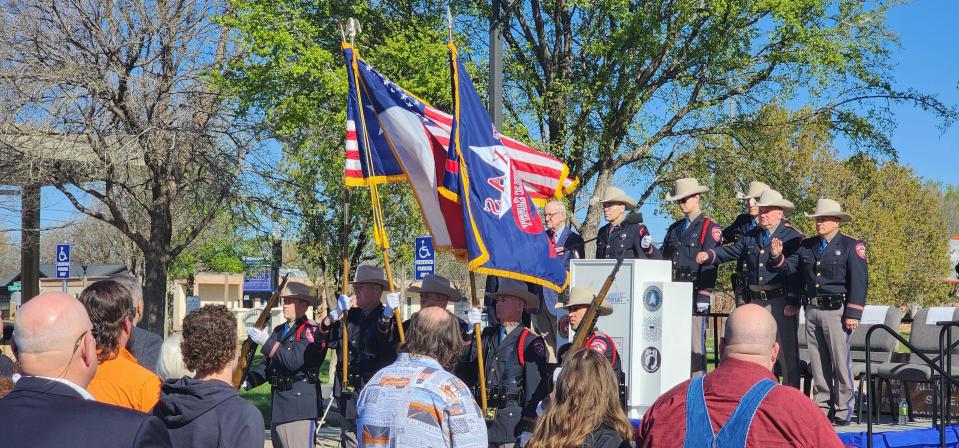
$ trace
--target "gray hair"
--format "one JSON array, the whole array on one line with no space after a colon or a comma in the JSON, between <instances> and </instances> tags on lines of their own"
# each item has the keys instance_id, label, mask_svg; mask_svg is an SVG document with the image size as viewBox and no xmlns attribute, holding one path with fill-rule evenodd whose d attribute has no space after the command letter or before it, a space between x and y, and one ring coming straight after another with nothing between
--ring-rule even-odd
<instances>
[{"instance_id":1,"label":"gray hair","mask_svg":"<svg viewBox=\"0 0 959 448\"><path fill-rule=\"evenodd\" d=\"M567 211L565 203L559 200L555 199L550 199L543 208L545 209L550 206L558 207L564 216L565 218L567 215Z\"/></svg>"},{"instance_id":2,"label":"gray hair","mask_svg":"<svg viewBox=\"0 0 959 448\"><path fill-rule=\"evenodd\" d=\"M111 276L110 279L115 281L129 290L131 297L133 306L135 307L143 301L143 292L142 287L138 279L132 275L124 274L118 274L120 275Z\"/></svg>"},{"instance_id":3,"label":"gray hair","mask_svg":"<svg viewBox=\"0 0 959 448\"><path fill-rule=\"evenodd\" d=\"M165 339L161 346L160 353L157 363L157 374L162 380L173 379L179 379L185 376L194 377L194 372L188 370L183 359L181 348L182 334L177 332L171 332Z\"/></svg>"}]
</instances>

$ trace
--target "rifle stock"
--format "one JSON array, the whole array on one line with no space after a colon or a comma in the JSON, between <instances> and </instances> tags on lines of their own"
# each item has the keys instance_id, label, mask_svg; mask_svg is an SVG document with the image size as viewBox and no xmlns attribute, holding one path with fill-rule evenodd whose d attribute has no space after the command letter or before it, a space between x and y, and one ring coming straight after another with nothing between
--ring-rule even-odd
<instances>
[{"instance_id":1,"label":"rifle stock","mask_svg":"<svg viewBox=\"0 0 959 448\"><path fill-rule=\"evenodd\" d=\"M232 381L235 389L239 390L240 386L252 367L252 362L255 356L255 349L256 345L248 336L242 346L238 360L237 366L233 373ZM289 274L285 274L282 278L281 282L271 296L264 309L260 314L254 324L255 328L262 329L267 323L271 314L271 310L275 307L279 300L281 291L285 288Z\"/></svg>"},{"instance_id":2,"label":"rifle stock","mask_svg":"<svg viewBox=\"0 0 959 448\"><path fill-rule=\"evenodd\" d=\"M598 316L599 308L602 304L623 262L623 258L619 257L612 271L608 276L600 291L593 299L577 331L569 353L582 348L588 335L592 333L594 327Z\"/></svg>"}]
</instances>

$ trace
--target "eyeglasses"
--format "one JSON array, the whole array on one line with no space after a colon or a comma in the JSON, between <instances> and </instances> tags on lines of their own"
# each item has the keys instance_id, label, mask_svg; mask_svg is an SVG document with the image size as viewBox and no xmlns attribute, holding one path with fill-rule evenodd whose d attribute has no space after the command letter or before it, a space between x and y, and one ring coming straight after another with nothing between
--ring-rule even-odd
<instances>
[{"instance_id":1,"label":"eyeglasses","mask_svg":"<svg viewBox=\"0 0 959 448\"><path fill-rule=\"evenodd\" d=\"M545 216L547 217L551 217L559 215L563 214L560 212L553 212L555 213L544 212Z\"/></svg>"}]
</instances>

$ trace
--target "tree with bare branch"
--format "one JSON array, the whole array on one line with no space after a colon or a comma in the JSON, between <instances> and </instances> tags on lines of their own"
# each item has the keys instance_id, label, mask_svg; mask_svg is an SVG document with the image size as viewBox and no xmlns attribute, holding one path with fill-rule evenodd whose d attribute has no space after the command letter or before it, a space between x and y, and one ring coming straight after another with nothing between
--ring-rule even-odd
<instances>
[{"instance_id":1,"label":"tree with bare branch","mask_svg":"<svg viewBox=\"0 0 959 448\"><path fill-rule=\"evenodd\" d=\"M213 19L229 12L225 0L4 0L0 6L0 149L4 157L0 172L28 173L34 182L54 184L78 211L109 224L132 242L144 257L145 316L142 324L158 333L163 327L168 267L230 201L243 181L243 163L252 144L208 78L232 56L228 35Z\"/></svg>"}]
</instances>

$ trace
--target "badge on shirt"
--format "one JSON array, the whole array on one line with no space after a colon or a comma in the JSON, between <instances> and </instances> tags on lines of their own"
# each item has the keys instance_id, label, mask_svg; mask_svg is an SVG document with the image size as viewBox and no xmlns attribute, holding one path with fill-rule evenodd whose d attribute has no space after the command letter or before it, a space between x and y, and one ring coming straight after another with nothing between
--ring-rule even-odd
<instances>
[{"instance_id":1,"label":"badge on shirt","mask_svg":"<svg viewBox=\"0 0 959 448\"><path fill-rule=\"evenodd\" d=\"M722 232L720 228L718 227L713 227L712 232L711 230L711 235L715 242L719 243L721 241L722 237Z\"/></svg>"},{"instance_id":2,"label":"badge on shirt","mask_svg":"<svg viewBox=\"0 0 959 448\"><path fill-rule=\"evenodd\" d=\"M855 250L857 254L861 259L865 260L867 257L866 252L866 248L864 243L860 242L855 246Z\"/></svg>"},{"instance_id":3,"label":"badge on shirt","mask_svg":"<svg viewBox=\"0 0 959 448\"><path fill-rule=\"evenodd\" d=\"M837 249L834 253L835 255L836 256L840 256L842 252L840 252L842 251Z\"/></svg>"}]
</instances>

